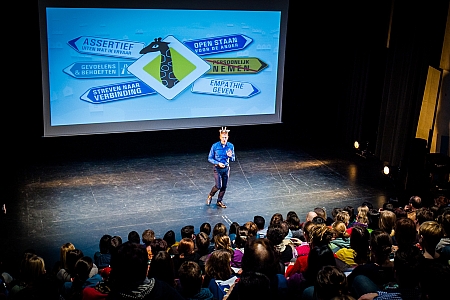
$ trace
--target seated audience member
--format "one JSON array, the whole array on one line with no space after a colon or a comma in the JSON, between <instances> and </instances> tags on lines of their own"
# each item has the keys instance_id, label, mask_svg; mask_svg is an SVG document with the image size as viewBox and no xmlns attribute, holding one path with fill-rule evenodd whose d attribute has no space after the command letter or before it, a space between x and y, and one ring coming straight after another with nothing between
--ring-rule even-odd
<instances>
[{"instance_id":1,"label":"seated audience member","mask_svg":"<svg viewBox=\"0 0 450 300\"><path fill-rule=\"evenodd\" d=\"M301 223L301 227L303 228L305 223L309 221L312 221L314 217L318 216L317 215L314 211L311 211L307 212L305 219L305 222Z\"/></svg>"},{"instance_id":2,"label":"seated audience member","mask_svg":"<svg viewBox=\"0 0 450 300\"><path fill-rule=\"evenodd\" d=\"M154 253L153 257L151 260L149 269L148 273L148 277L158 279L165 282L172 287L176 287L176 283L174 263L169 253L161 250Z\"/></svg>"},{"instance_id":3,"label":"seated audience member","mask_svg":"<svg viewBox=\"0 0 450 300\"><path fill-rule=\"evenodd\" d=\"M242 259L244 252L244 248L246 243L249 239L248 234L248 229L244 226L240 226L238 229L235 242L235 247L233 253L233 255L231 261L231 267L236 268L241 268L242 266Z\"/></svg>"},{"instance_id":4,"label":"seated audience member","mask_svg":"<svg viewBox=\"0 0 450 300\"><path fill-rule=\"evenodd\" d=\"M450 295L450 265L446 264L438 263L432 263L426 270L422 270L420 282L420 284L422 295L422 299L433 300L441 300Z\"/></svg>"},{"instance_id":5,"label":"seated audience member","mask_svg":"<svg viewBox=\"0 0 450 300\"><path fill-rule=\"evenodd\" d=\"M139 233L136 231L130 231L128 234L128 241L139 244L140 242L141 244L141 239Z\"/></svg>"},{"instance_id":6,"label":"seated audience member","mask_svg":"<svg viewBox=\"0 0 450 300\"><path fill-rule=\"evenodd\" d=\"M364 201L361 205L362 207L366 206L369 210L374 208L372 203L367 201Z\"/></svg>"},{"instance_id":7,"label":"seated audience member","mask_svg":"<svg viewBox=\"0 0 450 300\"><path fill-rule=\"evenodd\" d=\"M445 262L446 261L450 263L450 210L446 210L440 217L439 220L444 232L444 237L441 238L436 247L436 253L439 254L441 260Z\"/></svg>"},{"instance_id":8,"label":"seated audience member","mask_svg":"<svg viewBox=\"0 0 450 300\"><path fill-rule=\"evenodd\" d=\"M441 195L434 199L434 206L438 207L437 208L437 215L439 215L443 214L446 209L450 207L450 200L448 197Z\"/></svg>"},{"instance_id":9,"label":"seated audience member","mask_svg":"<svg viewBox=\"0 0 450 300\"><path fill-rule=\"evenodd\" d=\"M415 215L416 217L415 211L420 208L422 207L422 198L416 195L410 198L408 203L404 208L407 214L407 217L415 221Z\"/></svg>"},{"instance_id":10,"label":"seated audience member","mask_svg":"<svg viewBox=\"0 0 450 300\"><path fill-rule=\"evenodd\" d=\"M168 250L169 254L173 254L174 253L170 253L172 248L176 247L177 242L176 241L175 233L173 230L169 230L164 234L163 239L164 240L165 240L168 246L167 252Z\"/></svg>"},{"instance_id":11,"label":"seated audience member","mask_svg":"<svg viewBox=\"0 0 450 300\"><path fill-rule=\"evenodd\" d=\"M108 296L108 300L143 299L141 300L158 299L184 299L175 288L172 287L165 282L158 279L147 277L148 269L148 255L146 247L143 245L127 242L118 247L117 252L113 255L111 263L111 271L110 276L111 290Z\"/></svg>"},{"instance_id":12,"label":"seated audience member","mask_svg":"<svg viewBox=\"0 0 450 300\"><path fill-rule=\"evenodd\" d=\"M76 300L81 299L82 295L83 289L87 287L94 287L102 280L102 276L97 273L92 276L90 274L94 264L92 258L88 256L83 256L77 261L75 265L73 279L69 282L65 282L63 287L61 291L61 294L64 299L69 299Z\"/></svg>"},{"instance_id":13,"label":"seated audience member","mask_svg":"<svg viewBox=\"0 0 450 300\"><path fill-rule=\"evenodd\" d=\"M339 207L336 207L332 209L331 213L331 217L333 220L333 222L329 225L330 227L332 223L336 221L336 217L339 212L343 211L343 209Z\"/></svg>"},{"instance_id":14,"label":"seated audience member","mask_svg":"<svg viewBox=\"0 0 450 300\"><path fill-rule=\"evenodd\" d=\"M242 274L249 272L253 272L263 274L269 279L270 283L269 293L267 299L284 299L287 295L287 282L283 275L281 274L280 265L272 245L268 239L264 238L257 239L250 239L248 243L246 243L245 248L244 255L242 259ZM239 299L240 281L238 281L234 286L227 299L228 300Z\"/></svg>"},{"instance_id":15,"label":"seated audience member","mask_svg":"<svg viewBox=\"0 0 450 300\"><path fill-rule=\"evenodd\" d=\"M190 238L184 237L186 238L181 239L177 248L177 253L173 258L173 259L175 274L176 279L178 276L177 271L181 265L184 261L194 261L198 263L199 259L199 254L195 251L194 246L194 241Z\"/></svg>"},{"instance_id":16,"label":"seated audience member","mask_svg":"<svg viewBox=\"0 0 450 300\"><path fill-rule=\"evenodd\" d=\"M419 228L421 224L427 221L433 221L435 220L434 213L427 207L422 207L416 210L415 223L416 221L416 229L418 233L419 229Z\"/></svg>"},{"instance_id":17,"label":"seated audience member","mask_svg":"<svg viewBox=\"0 0 450 300\"><path fill-rule=\"evenodd\" d=\"M326 221L327 220L327 216L325 208L321 207L317 207L313 210L317 215L318 216L322 218Z\"/></svg>"},{"instance_id":18,"label":"seated audience member","mask_svg":"<svg viewBox=\"0 0 450 300\"><path fill-rule=\"evenodd\" d=\"M384 210L380 212L379 225L378 227L389 235L393 239L393 244L396 244L395 239L395 229L394 231L396 221L397 219L395 214L391 211L388 210Z\"/></svg>"},{"instance_id":19,"label":"seated audience member","mask_svg":"<svg viewBox=\"0 0 450 300\"><path fill-rule=\"evenodd\" d=\"M221 287L220 283L231 279L233 274L230 263L231 259L231 253L228 251L223 249L212 251L210 256L206 262L204 279L202 287L209 289L213 295L216 300L222 300L226 294L226 291Z\"/></svg>"},{"instance_id":20,"label":"seated audience member","mask_svg":"<svg viewBox=\"0 0 450 300\"><path fill-rule=\"evenodd\" d=\"M234 248L234 243L236 236L237 229L240 225L236 222L232 222L229 227L228 235L230 239L231 243L231 244Z\"/></svg>"},{"instance_id":21,"label":"seated audience member","mask_svg":"<svg viewBox=\"0 0 450 300\"><path fill-rule=\"evenodd\" d=\"M308 256L308 261L306 270L302 273L293 275L287 280L289 292L296 298L301 298L305 289L316 284L317 276L318 272L325 266L336 266L336 261L333 253L327 244L323 244L319 246L313 246Z\"/></svg>"},{"instance_id":22,"label":"seated audience member","mask_svg":"<svg viewBox=\"0 0 450 300\"><path fill-rule=\"evenodd\" d=\"M395 277L396 281L389 285L388 285L381 289L367 277L363 275L359 275L354 278L352 286L352 289L355 293L355 298L363 300L368 300L375 299L379 300L402 299L408 299L417 300L421 299L420 280L420 262L423 257L419 248L412 246L407 247L401 247L397 250L394 262Z\"/></svg>"},{"instance_id":23,"label":"seated audience member","mask_svg":"<svg viewBox=\"0 0 450 300\"><path fill-rule=\"evenodd\" d=\"M325 224L328 226L329 226L334 222L333 218L327 215L325 207L316 207L314 210L315 213L316 211L317 216L321 217L325 220Z\"/></svg>"},{"instance_id":24,"label":"seated audience member","mask_svg":"<svg viewBox=\"0 0 450 300\"><path fill-rule=\"evenodd\" d=\"M194 226L192 225L185 225L187 226L183 226L180 231L181 236L181 240L177 242L173 245L169 251L169 254L173 255L177 255L178 253L178 245L182 239L191 239L194 243L194 250L196 249L195 240L195 235Z\"/></svg>"},{"instance_id":25,"label":"seated audience member","mask_svg":"<svg viewBox=\"0 0 450 300\"><path fill-rule=\"evenodd\" d=\"M307 267L307 258L311 248L310 245L312 238L311 233L312 229L317 225L311 221L306 221L303 228L304 236L306 241L300 245L296 247L296 251L298 255L294 263L290 263L287 267L285 273L285 277L288 278L296 273L301 273L305 271ZM321 227L326 225L322 224Z\"/></svg>"},{"instance_id":26,"label":"seated audience member","mask_svg":"<svg viewBox=\"0 0 450 300\"><path fill-rule=\"evenodd\" d=\"M334 253L336 253L339 249L344 248L351 248L350 243L350 235L346 232L346 228L345 224L341 221L336 221L331 225L334 234L334 238L331 240L329 245L333 252Z\"/></svg>"},{"instance_id":27,"label":"seated audience member","mask_svg":"<svg viewBox=\"0 0 450 300\"><path fill-rule=\"evenodd\" d=\"M380 290L385 285L391 282L395 281L393 261L391 261L390 256L392 252L392 241L390 235L386 232L380 229L373 231L372 232L370 238L370 261L364 264L360 264L355 267L347 277L349 285L352 286L353 280L357 275L365 275L374 282Z\"/></svg>"},{"instance_id":28,"label":"seated audience member","mask_svg":"<svg viewBox=\"0 0 450 300\"><path fill-rule=\"evenodd\" d=\"M379 220L381 216L380 215L380 211L377 209L373 208L369 210L368 214L367 212L368 220L368 229L370 233L371 231L379 228Z\"/></svg>"},{"instance_id":29,"label":"seated audience member","mask_svg":"<svg viewBox=\"0 0 450 300\"><path fill-rule=\"evenodd\" d=\"M444 232L441 225L435 221L426 221L420 225L419 230L419 243L423 252L424 257L426 260L431 259L435 259L439 257L439 255L436 251L436 247L439 242L444 235Z\"/></svg>"},{"instance_id":30,"label":"seated audience member","mask_svg":"<svg viewBox=\"0 0 450 300\"><path fill-rule=\"evenodd\" d=\"M59 291L57 286L55 286L52 276L47 275L44 259L36 254L29 252L25 252L21 262L19 270L20 272L17 279L10 282L10 288L7 299L15 300L44 299L54 300L59 299Z\"/></svg>"},{"instance_id":31,"label":"seated audience member","mask_svg":"<svg viewBox=\"0 0 450 300\"><path fill-rule=\"evenodd\" d=\"M370 249L369 245L370 241L370 234L366 227L358 225L353 227L353 229L350 235L350 248L342 248L335 253L336 258L346 265L348 266L343 268L353 268L360 264L363 264L369 262L369 253Z\"/></svg>"},{"instance_id":32,"label":"seated audience member","mask_svg":"<svg viewBox=\"0 0 450 300\"><path fill-rule=\"evenodd\" d=\"M280 222L284 220L284 218L282 214L280 213L274 213L271 217L269 224L269 226Z\"/></svg>"},{"instance_id":33,"label":"seated audience member","mask_svg":"<svg viewBox=\"0 0 450 300\"><path fill-rule=\"evenodd\" d=\"M200 224L199 232L203 232L207 234L209 237L211 234L211 229L212 231L211 224L207 222Z\"/></svg>"},{"instance_id":34,"label":"seated audience member","mask_svg":"<svg viewBox=\"0 0 450 300\"><path fill-rule=\"evenodd\" d=\"M361 226L367 228L368 228L368 221L369 223L368 216L369 208L366 206L359 206L357 209L356 219L355 222L351 223L346 227L348 227L347 231L350 235L354 226Z\"/></svg>"},{"instance_id":35,"label":"seated audience member","mask_svg":"<svg viewBox=\"0 0 450 300\"><path fill-rule=\"evenodd\" d=\"M290 245L286 245L283 241L285 238L285 233L282 228L280 224L275 224L268 227L267 235L267 239L274 245L274 249L277 254L280 258L280 260L283 265L287 265L293 258L293 249Z\"/></svg>"},{"instance_id":36,"label":"seated audience member","mask_svg":"<svg viewBox=\"0 0 450 300\"><path fill-rule=\"evenodd\" d=\"M204 232L199 232L196 236L197 253L198 253L199 258L197 263L199 264L201 268L204 274L206 261L209 256L210 252L209 251L210 241L210 237Z\"/></svg>"},{"instance_id":37,"label":"seated audience member","mask_svg":"<svg viewBox=\"0 0 450 300\"><path fill-rule=\"evenodd\" d=\"M76 249L75 248L75 246L71 243L70 242L63 244L60 248L60 256L59 260L55 265L53 269L53 273L56 279L56 274L62 269L67 269L67 267L66 256L68 251Z\"/></svg>"},{"instance_id":38,"label":"seated audience member","mask_svg":"<svg viewBox=\"0 0 450 300\"><path fill-rule=\"evenodd\" d=\"M166 251L168 247L167 242L164 240L160 238L155 238L151 243L150 241L150 245L152 253L155 254L159 252L160 251Z\"/></svg>"},{"instance_id":39,"label":"seated audience member","mask_svg":"<svg viewBox=\"0 0 450 300\"><path fill-rule=\"evenodd\" d=\"M185 299L192 300L213 300L214 296L208 288L203 288L202 285L203 282L202 271L200 267L196 262L190 261L185 261L180 267L178 271L179 277L179 289L180 293Z\"/></svg>"},{"instance_id":40,"label":"seated audience member","mask_svg":"<svg viewBox=\"0 0 450 300\"><path fill-rule=\"evenodd\" d=\"M318 271L316 280L314 285L305 289L302 295L302 300L319 300L340 299L344 299L351 300L355 299L351 295L349 291L349 287L346 276L340 269L335 266L324 266Z\"/></svg>"},{"instance_id":41,"label":"seated audience member","mask_svg":"<svg viewBox=\"0 0 450 300\"><path fill-rule=\"evenodd\" d=\"M267 229L265 226L265 218L262 216L257 215L253 217L253 222L257 225L258 229L256 238L265 238L266 236Z\"/></svg>"},{"instance_id":42,"label":"seated audience member","mask_svg":"<svg viewBox=\"0 0 450 300\"><path fill-rule=\"evenodd\" d=\"M258 272L250 271L241 274L239 278L239 285L234 284L227 294L230 294L234 291L236 299L241 299L239 300L247 299L270 300L275 299L271 297L270 282L269 278L265 275Z\"/></svg>"},{"instance_id":43,"label":"seated audience member","mask_svg":"<svg viewBox=\"0 0 450 300\"><path fill-rule=\"evenodd\" d=\"M326 227L326 220L323 218L319 216L317 216L313 218L312 221L314 224L319 225L325 225Z\"/></svg>"},{"instance_id":44,"label":"seated audience member","mask_svg":"<svg viewBox=\"0 0 450 300\"><path fill-rule=\"evenodd\" d=\"M119 246L123 243L122 238L120 236L116 235L111 238L111 246L110 251L112 256L113 255L117 248Z\"/></svg>"},{"instance_id":45,"label":"seated audience member","mask_svg":"<svg viewBox=\"0 0 450 300\"><path fill-rule=\"evenodd\" d=\"M385 202L382 206L382 209L380 210L388 210L393 212L394 210L394 206L393 204L389 202Z\"/></svg>"},{"instance_id":46,"label":"seated audience member","mask_svg":"<svg viewBox=\"0 0 450 300\"><path fill-rule=\"evenodd\" d=\"M303 237L303 232L301 228L301 224L300 219L297 214L297 213L293 211L289 211L286 218L286 221L292 234L292 237L295 238L300 239L300 241Z\"/></svg>"},{"instance_id":47,"label":"seated audience member","mask_svg":"<svg viewBox=\"0 0 450 300\"><path fill-rule=\"evenodd\" d=\"M415 223L412 219L405 217L401 218L397 218L395 229L395 233L394 237L397 244L395 248L408 247L418 244L418 235Z\"/></svg>"},{"instance_id":48,"label":"seated audience member","mask_svg":"<svg viewBox=\"0 0 450 300\"><path fill-rule=\"evenodd\" d=\"M397 220L403 218L407 218L407 213L404 209L403 207L395 207L393 211L396 215Z\"/></svg>"},{"instance_id":49,"label":"seated audience member","mask_svg":"<svg viewBox=\"0 0 450 300\"><path fill-rule=\"evenodd\" d=\"M102 269L99 273L101 275L102 279L98 284L93 287L91 286L86 286L82 291L82 300L107 300L108 295L110 291L109 277L111 270L110 266Z\"/></svg>"},{"instance_id":50,"label":"seated audience member","mask_svg":"<svg viewBox=\"0 0 450 300\"><path fill-rule=\"evenodd\" d=\"M285 242L288 243L289 243L291 238L292 238L292 233L289 227L289 224L288 224L285 219L284 221L281 221L280 224L282 228L285 233Z\"/></svg>"},{"instance_id":51,"label":"seated audience member","mask_svg":"<svg viewBox=\"0 0 450 300\"><path fill-rule=\"evenodd\" d=\"M247 228L249 237L255 237L256 239L257 235L258 229L257 225L253 222L251 221L247 221L249 222L244 223L243 227L244 225Z\"/></svg>"},{"instance_id":52,"label":"seated audience member","mask_svg":"<svg viewBox=\"0 0 450 300\"><path fill-rule=\"evenodd\" d=\"M356 221L356 217L354 208L355 207L347 205L349 206L347 206L343 207L343 211L347 211L349 215L350 219L349 217L349 224L350 224ZM348 228L348 223L347 226Z\"/></svg>"},{"instance_id":53,"label":"seated audience member","mask_svg":"<svg viewBox=\"0 0 450 300\"><path fill-rule=\"evenodd\" d=\"M108 234L104 234L100 239L99 244L99 251L95 251L93 258L94 258L94 262L100 270L101 269L102 269L109 266L111 258L111 252L110 254L112 236Z\"/></svg>"},{"instance_id":54,"label":"seated audience member","mask_svg":"<svg viewBox=\"0 0 450 300\"><path fill-rule=\"evenodd\" d=\"M339 222L337 221L343 222L347 229L350 221L350 216L348 212L344 210L340 211L342 212L338 212L337 216L336 214L335 222Z\"/></svg>"},{"instance_id":55,"label":"seated audience member","mask_svg":"<svg viewBox=\"0 0 450 300\"><path fill-rule=\"evenodd\" d=\"M228 235L228 230L224 223L219 222L214 225L212 233L211 244L209 250L210 252L214 251L215 247L214 243L214 239L216 235L223 234Z\"/></svg>"},{"instance_id":56,"label":"seated audience member","mask_svg":"<svg viewBox=\"0 0 450 300\"><path fill-rule=\"evenodd\" d=\"M214 237L215 250L214 251L220 250L224 250L229 252L233 258L234 251L231 245L231 242L229 236L225 234L219 234Z\"/></svg>"},{"instance_id":57,"label":"seated audience member","mask_svg":"<svg viewBox=\"0 0 450 300\"><path fill-rule=\"evenodd\" d=\"M74 271L75 265L78 260L79 259L84 256L83 251L79 249L75 249L73 250L69 250L66 255L66 261L67 269L60 269L56 276L59 282L62 284L65 282L70 282L74 274ZM97 271L98 273L98 268Z\"/></svg>"},{"instance_id":58,"label":"seated audience member","mask_svg":"<svg viewBox=\"0 0 450 300\"><path fill-rule=\"evenodd\" d=\"M145 229L147 230L144 230L141 236L142 242L146 247L148 252L151 253L151 245L150 247L151 242L155 239L155 233L154 231L150 229Z\"/></svg>"}]
</instances>

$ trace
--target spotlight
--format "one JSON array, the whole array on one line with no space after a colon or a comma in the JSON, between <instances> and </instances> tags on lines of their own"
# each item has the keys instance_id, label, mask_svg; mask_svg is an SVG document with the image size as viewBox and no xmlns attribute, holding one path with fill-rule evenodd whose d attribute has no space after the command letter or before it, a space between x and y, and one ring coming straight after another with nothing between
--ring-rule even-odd
<instances>
[{"instance_id":1,"label":"spotlight","mask_svg":"<svg viewBox=\"0 0 450 300\"><path fill-rule=\"evenodd\" d=\"M355 149L359 149L360 145L358 141L355 141L354 143L354 147Z\"/></svg>"},{"instance_id":2,"label":"spotlight","mask_svg":"<svg viewBox=\"0 0 450 300\"><path fill-rule=\"evenodd\" d=\"M383 174L385 175L389 175L390 171L390 170L389 166L384 166L383 170Z\"/></svg>"}]
</instances>

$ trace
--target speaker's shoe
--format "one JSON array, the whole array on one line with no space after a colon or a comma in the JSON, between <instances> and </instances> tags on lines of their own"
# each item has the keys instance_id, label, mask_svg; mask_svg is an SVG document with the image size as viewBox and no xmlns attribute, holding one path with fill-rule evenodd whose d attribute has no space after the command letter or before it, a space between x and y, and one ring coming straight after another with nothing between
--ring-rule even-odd
<instances>
[{"instance_id":1,"label":"speaker's shoe","mask_svg":"<svg viewBox=\"0 0 450 300\"><path fill-rule=\"evenodd\" d=\"M220 201L221 202L217 202L217 206L221 208L227 208L227 207L224 203Z\"/></svg>"}]
</instances>

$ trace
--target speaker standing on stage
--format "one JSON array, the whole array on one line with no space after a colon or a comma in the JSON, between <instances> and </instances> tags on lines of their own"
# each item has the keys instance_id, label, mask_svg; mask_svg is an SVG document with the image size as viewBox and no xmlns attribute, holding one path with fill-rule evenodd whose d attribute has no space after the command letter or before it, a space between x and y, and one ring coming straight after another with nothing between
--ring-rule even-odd
<instances>
[{"instance_id":1,"label":"speaker standing on stage","mask_svg":"<svg viewBox=\"0 0 450 300\"><path fill-rule=\"evenodd\" d=\"M213 164L213 169L215 181L215 184L212 188L207 198L206 203L208 205L210 205L213 196L219 191L217 202L217 207L224 208L228 207L222 201L226 190L229 177L230 173L230 168L229 161L235 161L234 145L228 141L229 135L228 136L229 130L225 127L223 127L219 130L220 134L220 141L213 144L209 153L208 157L208 161Z\"/></svg>"}]
</instances>

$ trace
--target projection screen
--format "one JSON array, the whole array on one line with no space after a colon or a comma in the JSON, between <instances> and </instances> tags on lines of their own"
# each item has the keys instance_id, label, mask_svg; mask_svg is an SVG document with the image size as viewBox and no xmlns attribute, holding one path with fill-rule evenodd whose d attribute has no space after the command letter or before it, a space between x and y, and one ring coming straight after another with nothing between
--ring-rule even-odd
<instances>
[{"instance_id":1,"label":"projection screen","mask_svg":"<svg viewBox=\"0 0 450 300\"><path fill-rule=\"evenodd\" d=\"M40 0L39 9L43 102L44 136L60 136L212 127L280 123L282 103L288 4L288 0L276 1L188 1L120 1L58 1Z\"/></svg>"}]
</instances>

